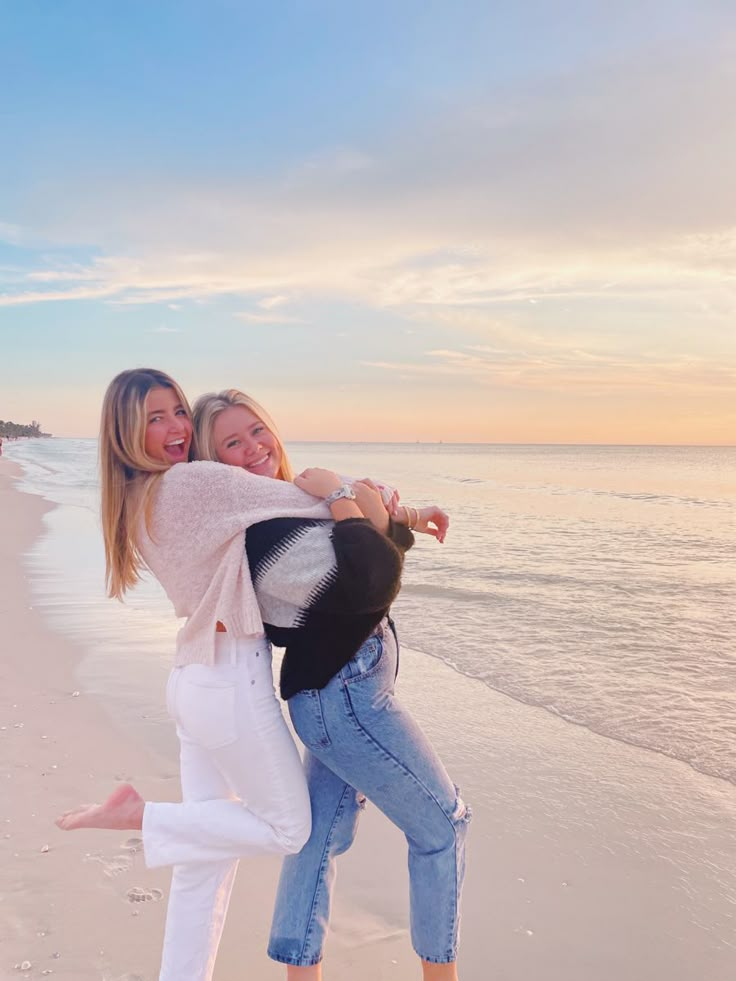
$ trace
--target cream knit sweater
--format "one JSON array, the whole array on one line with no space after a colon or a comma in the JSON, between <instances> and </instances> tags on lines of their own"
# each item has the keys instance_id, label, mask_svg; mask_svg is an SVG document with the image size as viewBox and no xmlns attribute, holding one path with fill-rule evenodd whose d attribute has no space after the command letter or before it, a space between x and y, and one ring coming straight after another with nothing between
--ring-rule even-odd
<instances>
[{"instance_id":1,"label":"cream knit sweater","mask_svg":"<svg viewBox=\"0 0 736 981\"><path fill-rule=\"evenodd\" d=\"M138 531L138 544L144 561L161 584L173 604L177 616L187 618L177 637L175 665L213 662L216 625L218 619L234 637L262 633L264 629L251 579L245 551L245 531L251 524L278 517L330 518L330 507L290 483L254 475L235 467L209 461L175 464L160 478L154 491L149 527L142 521Z\"/></svg>"}]
</instances>

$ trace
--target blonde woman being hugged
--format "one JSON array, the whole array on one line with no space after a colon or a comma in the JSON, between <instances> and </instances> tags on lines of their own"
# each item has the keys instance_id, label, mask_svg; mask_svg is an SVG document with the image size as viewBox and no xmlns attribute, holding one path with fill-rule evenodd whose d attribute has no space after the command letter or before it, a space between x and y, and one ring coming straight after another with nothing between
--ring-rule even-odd
<instances>
[{"instance_id":1,"label":"blonde woman being hugged","mask_svg":"<svg viewBox=\"0 0 736 981\"><path fill-rule=\"evenodd\" d=\"M118 375L108 387L103 406L100 440L102 512L108 594L120 599L137 581L144 566L152 570L185 623L178 635L175 662L167 687L167 700L180 740L182 803L145 802L131 785L120 785L104 804L76 808L56 821L62 829L95 828L142 830L144 857L148 867L174 865L160 977L161 981L210 981L238 858L266 853L295 854L310 835L310 803L299 755L285 723L272 686L271 656L245 556L244 532L252 524L289 516L340 521L363 516L353 501L338 497L329 505L284 480L265 480L244 470L211 462L192 462L194 442L190 408L180 387L166 373L138 368ZM314 480L300 482L320 494ZM328 486L340 481L332 474Z\"/></svg>"},{"instance_id":2,"label":"blonde woman being hugged","mask_svg":"<svg viewBox=\"0 0 736 981\"><path fill-rule=\"evenodd\" d=\"M426 981L458 981L456 965L466 837L470 813L427 738L396 697L394 684L398 669L398 641L387 611L396 589L388 591L366 571L365 553L380 550L377 540L360 547L361 538L376 538L368 521L357 518L338 523L332 532L333 568L327 571L312 540L320 523L303 518L269 520L250 526L245 542L253 581L269 639L285 649L280 684L295 730L306 747L305 768L312 806L312 831L302 851L284 858L268 948L269 957L284 964L288 981L322 981L321 964L329 922L337 858L352 845L366 796L406 835L409 860L411 936ZM275 428L263 407L240 391L231 390L198 398L193 411L201 454L261 476L289 478L289 463ZM305 471L309 478L335 488L330 497L356 497L362 511L382 534L384 549L393 544L402 553L414 541L405 524L443 540L449 519L438 507L400 507L397 515L405 525L389 517L371 481L334 486L335 475L322 471ZM385 568L386 562L374 561L368 567L375 575Z\"/></svg>"}]
</instances>

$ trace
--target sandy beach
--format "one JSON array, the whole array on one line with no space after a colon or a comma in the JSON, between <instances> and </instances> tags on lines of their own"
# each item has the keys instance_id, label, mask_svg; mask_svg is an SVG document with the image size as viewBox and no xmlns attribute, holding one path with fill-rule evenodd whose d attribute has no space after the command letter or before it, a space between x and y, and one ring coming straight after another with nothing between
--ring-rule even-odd
<instances>
[{"instance_id":1,"label":"sandy beach","mask_svg":"<svg viewBox=\"0 0 736 981\"><path fill-rule=\"evenodd\" d=\"M731 981L736 970L736 791L731 784L696 773L685 764L602 737L499 694L427 656L403 650L399 692L432 737L474 813L467 880L460 975L463 981L660 981ZM156 981L169 875L145 870L135 836L109 832L62 833L53 826L53 816L78 803L102 799L119 779L131 780L147 798L178 800L178 776L170 724L161 710L153 721L130 710L123 725L112 701L91 692L83 666L89 651L50 628L32 593L25 554L43 532L48 503L13 486L20 467L6 459L0 461L0 608L3 642L0 696L0 777L5 787L0 812L3 875L0 890L0 979L49 977L71 981ZM325 978L371 981L420 977L409 943L405 847L400 834L369 806L356 845L340 864L334 920L325 963ZM264 949L279 862L267 859L242 863L218 962L216 981L283 978L283 969L267 960ZM107 666L107 685L135 689L130 667L121 661Z\"/></svg>"},{"instance_id":2,"label":"sandy beach","mask_svg":"<svg viewBox=\"0 0 736 981\"><path fill-rule=\"evenodd\" d=\"M142 722L139 729L116 727L111 714L85 693L75 672L82 653L46 627L33 602L21 557L42 531L42 518L50 507L38 497L19 493L12 485L21 468L6 460L0 461L0 576L4 650L0 704L0 776L6 789L0 811L3 876L0 897L0 977L49 977L73 981L150 981L157 977L169 872L145 870L136 836L109 832L64 834L53 826L53 816L78 803L103 799L118 780L132 781L150 799L180 799L177 766L170 732L161 735L153 752L146 744L149 728ZM284 971L265 957L265 946L279 865L276 859L264 858L241 868L218 961L217 981L244 977L280 978ZM332 975L373 978L410 977L414 966L404 930L386 923L379 913L351 909L341 902L331 944ZM365 948L370 948L370 965L363 976L357 966Z\"/></svg>"},{"instance_id":3,"label":"sandy beach","mask_svg":"<svg viewBox=\"0 0 736 981\"><path fill-rule=\"evenodd\" d=\"M73 673L80 653L46 628L33 603L20 557L41 531L42 516L49 508L41 499L14 491L11 479L20 469L4 460L0 470L0 581L2 585L3 658L2 663L2 778L5 788L2 805L3 869L0 940L2 977L21 976L71 979L135 977L139 967L149 967L144 950L155 951L162 924L162 904L133 898L165 887L164 877L147 875L132 843L123 834L75 841L61 835L51 822L54 815L74 802L100 800L115 779L131 777L149 792L168 790L172 775L158 772L134 735L115 732L101 707L80 692ZM16 970L26 961L32 965L29 970Z\"/></svg>"}]
</instances>

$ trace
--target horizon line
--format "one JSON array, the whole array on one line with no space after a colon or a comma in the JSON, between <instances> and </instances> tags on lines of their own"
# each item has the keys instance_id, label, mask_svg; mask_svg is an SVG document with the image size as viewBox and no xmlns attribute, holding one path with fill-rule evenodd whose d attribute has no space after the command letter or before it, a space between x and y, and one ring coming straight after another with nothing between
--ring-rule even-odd
<instances>
[{"instance_id":1,"label":"horizon line","mask_svg":"<svg viewBox=\"0 0 736 981\"><path fill-rule=\"evenodd\" d=\"M649 448L736 448L736 443L727 444L719 443L641 443L621 442L515 441L477 441L459 442L443 440L361 440L333 439L315 440L286 438L285 443L301 443L317 445L340 444L354 445L431 446L515 446L594 447ZM50 434L44 438L61 439L79 439L98 440L99 436L57 436ZM35 437L20 437L20 439L30 439Z\"/></svg>"}]
</instances>

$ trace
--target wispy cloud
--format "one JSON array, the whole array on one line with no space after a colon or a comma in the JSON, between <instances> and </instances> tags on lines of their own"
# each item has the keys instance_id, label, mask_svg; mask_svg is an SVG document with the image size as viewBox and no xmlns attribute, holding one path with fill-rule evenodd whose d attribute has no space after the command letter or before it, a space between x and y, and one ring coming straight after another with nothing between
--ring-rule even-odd
<instances>
[{"instance_id":1,"label":"wispy cloud","mask_svg":"<svg viewBox=\"0 0 736 981\"><path fill-rule=\"evenodd\" d=\"M26 279L33 283L54 283L94 281L99 279L99 275L91 268L77 267L73 269L66 268L58 269L44 269L28 272Z\"/></svg>"},{"instance_id":2,"label":"wispy cloud","mask_svg":"<svg viewBox=\"0 0 736 981\"><path fill-rule=\"evenodd\" d=\"M656 391L710 394L715 390L728 391L736 385L736 365L722 366L707 358L642 358L630 359L603 357L584 351L572 351L555 356L477 347L456 350L440 349L425 352L424 359L417 361L363 361L364 366L409 378L442 377L504 388L533 390L537 392L575 393L579 395L596 395L639 391L650 396Z\"/></svg>"},{"instance_id":3,"label":"wispy cloud","mask_svg":"<svg viewBox=\"0 0 736 981\"><path fill-rule=\"evenodd\" d=\"M262 309L267 310L271 310L284 305L289 302L288 296L280 295L266 297L258 301L257 305Z\"/></svg>"},{"instance_id":4,"label":"wispy cloud","mask_svg":"<svg viewBox=\"0 0 736 981\"><path fill-rule=\"evenodd\" d=\"M258 313L243 311L245 312L237 312L234 316L239 320L246 323L265 325L285 325L304 324L306 321L302 318L293 315L274 313Z\"/></svg>"},{"instance_id":5,"label":"wispy cloud","mask_svg":"<svg viewBox=\"0 0 736 981\"><path fill-rule=\"evenodd\" d=\"M101 285L93 287L82 287L65 290L33 291L21 291L12 294L0 293L0 307L18 306L39 303L76 301L83 300L100 300L114 295L119 291L115 285Z\"/></svg>"}]
</instances>

